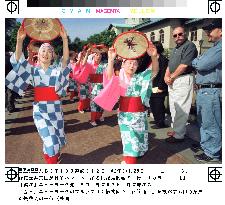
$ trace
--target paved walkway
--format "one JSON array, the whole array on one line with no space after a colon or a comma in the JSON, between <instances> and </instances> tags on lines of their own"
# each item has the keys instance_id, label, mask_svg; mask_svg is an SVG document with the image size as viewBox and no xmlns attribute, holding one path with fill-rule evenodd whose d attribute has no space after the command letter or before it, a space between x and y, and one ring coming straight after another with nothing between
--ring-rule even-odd
<instances>
[{"instance_id":1,"label":"paved walkway","mask_svg":"<svg viewBox=\"0 0 225 205\"><path fill-rule=\"evenodd\" d=\"M70 101L68 97L63 99L63 108L65 120L65 131L67 138L67 144L63 150L60 159L60 163L67 164L120 164L122 157L122 146L120 136L119 128L117 124L117 120L116 111L110 112L105 112L105 122L102 122L98 127L92 127L89 122L90 114L89 112L82 114L78 113L76 109L77 103ZM22 164L39 164L44 163L42 152L42 143L33 122L32 111L32 103L33 99L32 90L26 92L25 98L17 99L16 105L18 111L11 114L7 112L5 114L5 136L5 163ZM200 163L193 158L193 153L190 148L192 143L199 140L199 130L196 125L196 123L187 124L187 134L188 136L184 142L179 144L169 144L164 141L167 131L171 130L170 128L155 130L151 128L153 119L149 118L150 125L149 128L149 140L150 148L147 154L138 161L138 163L143 164L193 164Z\"/></svg>"}]
</instances>

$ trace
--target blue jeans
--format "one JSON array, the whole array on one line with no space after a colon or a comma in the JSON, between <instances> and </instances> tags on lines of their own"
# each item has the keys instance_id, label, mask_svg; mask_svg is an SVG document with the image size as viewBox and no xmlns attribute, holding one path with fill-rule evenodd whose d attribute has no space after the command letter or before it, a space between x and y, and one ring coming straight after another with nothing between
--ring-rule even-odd
<instances>
[{"instance_id":1,"label":"blue jeans","mask_svg":"<svg viewBox=\"0 0 225 205\"><path fill-rule=\"evenodd\" d=\"M199 90L198 89L196 98L198 122L200 127L201 141L201 146L207 156L217 159L220 158L222 145L222 89L220 88L204 88Z\"/></svg>"}]
</instances>

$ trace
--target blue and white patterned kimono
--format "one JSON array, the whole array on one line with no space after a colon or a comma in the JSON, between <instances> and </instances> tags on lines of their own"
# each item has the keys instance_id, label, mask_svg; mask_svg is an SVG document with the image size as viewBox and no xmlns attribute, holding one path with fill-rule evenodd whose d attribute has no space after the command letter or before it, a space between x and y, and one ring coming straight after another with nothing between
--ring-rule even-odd
<instances>
[{"instance_id":1,"label":"blue and white patterned kimono","mask_svg":"<svg viewBox=\"0 0 225 205\"><path fill-rule=\"evenodd\" d=\"M49 68L45 71L39 66L31 66L25 59L23 54L17 63L14 53L10 60L13 66L13 68L10 73L6 77L6 86L10 89L16 92L20 95L23 95L29 84L33 85L33 87L55 87L56 93L60 96L65 96L68 85L69 75L70 70L67 66L64 70L59 65L55 64L49 66ZM56 100L54 101L45 101L33 102L33 118L39 134L43 142L43 152L49 156L53 156L59 153L61 149L65 144L66 142L64 130L64 121L62 109L60 100Z\"/></svg>"}]
</instances>

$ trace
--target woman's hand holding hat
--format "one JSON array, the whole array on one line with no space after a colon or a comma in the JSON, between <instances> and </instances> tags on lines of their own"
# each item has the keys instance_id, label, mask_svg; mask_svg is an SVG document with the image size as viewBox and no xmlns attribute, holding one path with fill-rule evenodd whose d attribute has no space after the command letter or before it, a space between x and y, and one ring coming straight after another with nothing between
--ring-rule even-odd
<instances>
[{"instance_id":1,"label":"woman's hand holding hat","mask_svg":"<svg viewBox=\"0 0 225 205\"><path fill-rule=\"evenodd\" d=\"M108 54L108 60L110 61L114 61L115 57L116 59L117 54L115 48L111 47L110 49L109 47Z\"/></svg>"},{"instance_id":2,"label":"woman's hand holding hat","mask_svg":"<svg viewBox=\"0 0 225 205\"><path fill-rule=\"evenodd\" d=\"M23 27L24 26L20 26L20 27L17 33L17 41L23 41L25 39L26 35L26 33Z\"/></svg>"}]
</instances>

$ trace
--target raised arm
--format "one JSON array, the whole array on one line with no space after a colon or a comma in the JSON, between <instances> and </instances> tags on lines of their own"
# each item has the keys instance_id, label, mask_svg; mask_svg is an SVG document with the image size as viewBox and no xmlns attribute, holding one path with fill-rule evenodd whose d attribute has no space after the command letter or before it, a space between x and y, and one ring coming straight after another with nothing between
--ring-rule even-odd
<instances>
[{"instance_id":1,"label":"raised arm","mask_svg":"<svg viewBox=\"0 0 225 205\"><path fill-rule=\"evenodd\" d=\"M60 35L62 39L63 43L63 55L62 64L62 68L65 68L67 66L67 62L69 58L69 54L68 41L67 35L66 31L63 26L61 28Z\"/></svg>"},{"instance_id":2,"label":"raised arm","mask_svg":"<svg viewBox=\"0 0 225 205\"><path fill-rule=\"evenodd\" d=\"M157 74L159 70L159 64L157 54L157 50L155 46L154 46L152 42L149 42L149 47L147 48L147 52L150 57L151 55L152 63L152 77L155 77Z\"/></svg>"},{"instance_id":3,"label":"raised arm","mask_svg":"<svg viewBox=\"0 0 225 205\"><path fill-rule=\"evenodd\" d=\"M108 60L107 75L108 79L111 79L112 78L114 71L114 67L113 69L114 64L114 60L115 60L117 54L116 53L115 49L111 47L110 49L109 47L108 54Z\"/></svg>"},{"instance_id":4,"label":"raised arm","mask_svg":"<svg viewBox=\"0 0 225 205\"><path fill-rule=\"evenodd\" d=\"M16 61L20 61L19 60L22 54L22 50L23 42L26 36L26 34L23 27L21 25L18 31L17 36L16 50L15 55L16 53Z\"/></svg>"},{"instance_id":5,"label":"raised arm","mask_svg":"<svg viewBox=\"0 0 225 205\"><path fill-rule=\"evenodd\" d=\"M81 63L82 66L86 64L88 59L88 57L91 53L91 48L89 48L86 53Z\"/></svg>"}]
</instances>

